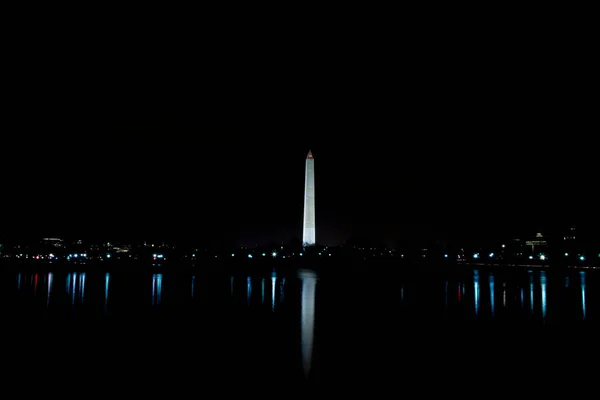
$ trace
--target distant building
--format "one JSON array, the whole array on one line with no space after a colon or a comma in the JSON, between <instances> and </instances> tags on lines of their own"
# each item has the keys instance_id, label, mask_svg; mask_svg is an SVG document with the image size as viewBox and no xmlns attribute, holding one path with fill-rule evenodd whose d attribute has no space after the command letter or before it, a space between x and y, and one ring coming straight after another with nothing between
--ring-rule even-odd
<instances>
[{"instance_id":1,"label":"distant building","mask_svg":"<svg viewBox=\"0 0 600 400\"><path fill-rule=\"evenodd\" d=\"M64 240L59 238L43 238L42 241L43 244L50 245L57 248L61 248L64 247Z\"/></svg>"},{"instance_id":2,"label":"distant building","mask_svg":"<svg viewBox=\"0 0 600 400\"><path fill-rule=\"evenodd\" d=\"M577 234L577 232L576 225L572 225L568 231L567 234L566 232L563 239L566 241L571 241L576 240Z\"/></svg>"},{"instance_id":3,"label":"distant building","mask_svg":"<svg viewBox=\"0 0 600 400\"><path fill-rule=\"evenodd\" d=\"M541 232L537 232L539 233L536 233L535 239L526 241L526 246L531 246L532 250L532 252L535 252L536 248L536 247L540 247L543 249L547 248L548 244L546 240Z\"/></svg>"}]
</instances>

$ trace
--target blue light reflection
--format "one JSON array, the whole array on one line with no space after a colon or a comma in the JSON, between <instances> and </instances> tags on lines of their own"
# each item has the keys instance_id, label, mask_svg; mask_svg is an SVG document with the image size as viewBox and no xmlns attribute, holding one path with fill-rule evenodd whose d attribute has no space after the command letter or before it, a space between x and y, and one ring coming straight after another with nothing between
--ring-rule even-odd
<instances>
[{"instance_id":1,"label":"blue light reflection","mask_svg":"<svg viewBox=\"0 0 600 400\"><path fill-rule=\"evenodd\" d=\"M479 275L479 271L475 269L473 278L474 284L474 297L475 311L475 315L478 316L479 315L480 305L479 301L480 299L480 292Z\"/></svg>"},{"instance_id":2,"label":"blue light reflection","mask_svg":"<svg viewBox=\"0 0 600 400\"><path fill-rule=\"evenodd\" d=\"M490 273L489 277L488 278L489 280L490 296L491 315L494 316L495 312L495 299L494 280L494 276Z\"/></svg>"},{"instance_id":3,"label":"blue light reflection","mask_svg":"<svg viewBox=\"0 0 600 400\"><path fill-rule=\"evenodd\" d=\"M585 321L586 317L586 272L581 270L580 275L581 296L582 306L582 316Z\"/></svg>"}]
</instances>

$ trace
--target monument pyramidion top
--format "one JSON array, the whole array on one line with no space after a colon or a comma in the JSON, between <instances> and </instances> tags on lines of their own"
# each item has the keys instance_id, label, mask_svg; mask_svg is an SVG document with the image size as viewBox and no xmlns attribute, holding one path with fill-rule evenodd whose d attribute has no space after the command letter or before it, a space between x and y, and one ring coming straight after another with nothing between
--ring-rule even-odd
<instances>
[{"instance_id":1,"label":"monument pyramidion top","mask_svg":"<svg viewBox=\"0 0 600 400\"><path fill-rule=\"evenodd\" d=\"M307 159L313 159L313 156L311 151L309 150L307 157Z\"/></svg>"}]
</instances>

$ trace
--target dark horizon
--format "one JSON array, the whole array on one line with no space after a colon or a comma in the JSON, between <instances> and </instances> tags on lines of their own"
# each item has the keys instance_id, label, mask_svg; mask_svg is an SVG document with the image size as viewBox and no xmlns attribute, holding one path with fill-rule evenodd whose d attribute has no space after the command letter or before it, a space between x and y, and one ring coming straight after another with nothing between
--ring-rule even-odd
<instances>
[{"instance_id":1,"label":"dark horizon","mask_svg":"<svg viewBox=\"0 0 600 400\"><path fill-rule=\"evenodd\" d=\"M385 230L380 226L371 227L373 234L363 233L352 234L337 242L318 241L319 245L336 246L366 240L373 243L392 247L438 241L445 242L510 240L515 239L528 240L533 238L537 232L543 232L546 238L559 238L566 235L571 224L564 224L551 226L545 225L515 226L474 224L459 226L447 224L408 224L387 226ZM112 233L94 234L88 231L76 232L59 232L49 229L44 233L21 233L13 234L2 232L0 239L12 241L37 242L44 237L57 237L68 240L82 239L87 243L96 243L109 241L129 243L147 241L151 243L172 243L203 244L207 246L243 247L259 247L278 243L287 245L302 238L299 233L287 235L276 232L283 232L283 228L275 225L267 226L263 225L259 227L254 226L234 232L213 237L191 233L181 233L177 234L154 231L116 234ZM593 243L598 241L600 237L593 224L577 224L577 233L584 242ZM316 232L324 237L332 237L325 232Z\"/></svg>"}]
</instances>

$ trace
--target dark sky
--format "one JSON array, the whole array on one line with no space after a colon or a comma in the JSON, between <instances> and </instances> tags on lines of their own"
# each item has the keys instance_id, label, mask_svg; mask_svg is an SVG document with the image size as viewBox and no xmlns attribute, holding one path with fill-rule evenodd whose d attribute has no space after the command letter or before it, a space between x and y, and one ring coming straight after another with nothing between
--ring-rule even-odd
<instances>
[{"instance_id":1,"label":"dark sky","mask_svg":"<svg viewBox=\"0 0 600 400\"><path fill-rule=\"evenodd\" d=\"M443 37L405 39L395 47L357 41L326 41L257 47L239 40L234 47L223 46L209 51L204 47L190 61L122 51L109 57L81 54L73 66L72 54L52 52L52 63L46 59L41 70L31 63L16 64L1 146L3 232L67 233L135 237L146 236L220 238L250 244L301 236L304 160L310 148L316 157L317 235L322 242L333 245L359 234L394 240L411 235L503 234L561 221L597 221L596 196L598 165L595 139L598 129L588 54L567 43L515 41L516 45L473 37L455 42Z\"/></svg>"}]
</instances>

